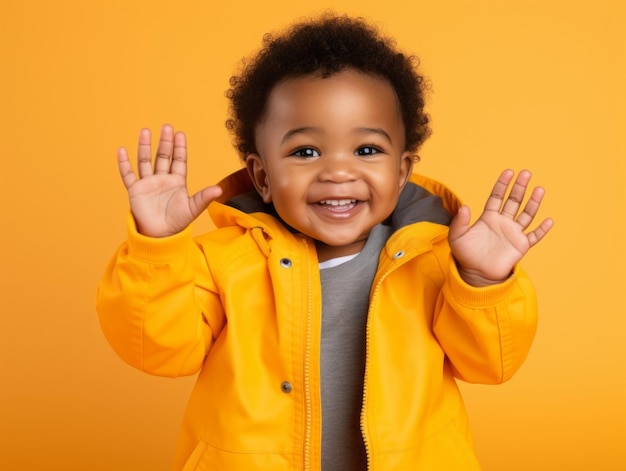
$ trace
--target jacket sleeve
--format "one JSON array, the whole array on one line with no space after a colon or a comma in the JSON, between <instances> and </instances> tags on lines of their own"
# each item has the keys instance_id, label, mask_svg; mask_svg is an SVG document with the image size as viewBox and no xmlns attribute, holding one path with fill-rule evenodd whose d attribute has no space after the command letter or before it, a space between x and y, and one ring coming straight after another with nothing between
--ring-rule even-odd
<instances>
[{"instance_id":1,"label":"jacket sleeve","mask_svg":"<svg viewBox=\"0 0 626 471\"><path fill-rule=\"evenodd\" d=\"M200 369L207 353L224 323L223 310L202 250L193 240L189 228L174 236L158 239L143 236L136 231L132 216L128 218L128 241L122 245L109 263L98 287L96 306L103 333L114 350L124 361L143 371L156 375L173 377L194 374Z\"/></svg>"},{"instance_id":2,"label":"jacket sleeve","mask_svg":"<svg viewBox=\"0 0 626 471\"><path fill-rule=\"evenodd\" d=\"M434 332L448 359L456 376L465 381L473 383L495 384L507 381L519 368L527 356L536 331L537 323L537 304L535 291L530 281L519 265L515 267L511 276L504 282L493 286L477 288L466 284L459 275L454 261L450 255L446 280L438 299L433 324Z\"/></svg>"}]
</instances>

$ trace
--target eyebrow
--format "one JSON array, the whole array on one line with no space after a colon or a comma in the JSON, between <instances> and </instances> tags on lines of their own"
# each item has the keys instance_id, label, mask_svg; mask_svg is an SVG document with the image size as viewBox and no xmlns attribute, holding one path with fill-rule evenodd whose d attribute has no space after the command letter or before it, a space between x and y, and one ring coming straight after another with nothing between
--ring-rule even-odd
<instances>
[{"instance_id":1,"label":"eyebrow","mask_svg":"<svg viewBox=\"0 0 626 471\"><path fill-rule=\"evenodd\" d=\"M281 141L281 144L283 144L294 136L300 134L316 133L320 133L320 129L313 127L299 127L301 128L297 128L289 130L283 137Z\"/></svg>"},{"instance_id":2,"label":"eyebrow","mask_svg":"<svg viewBox=\"0 0 626 471\"><path fill-rule=\"evenodd\" d=\"M319 133L322 131L318 128L314 127L302 127L289 130L283 137L280 144L283 144L294 136L300 134ZM382 128L361 127L355 129L355 132L359 134L369 134L373 133L381 136L386 139L390 143L392 143L392 140L389 134Z\"/></svg>"},{"instance_id":3,"label":"eyebrow","mask_svg":"<svg viewBox=\"0 0 626 471\"><path fill-rule=\"evenodd\" d=\"M384 138L391 144L392 140L390 136L384 129L380 128L361 127L363 128L358 128L356 131L361 134L368 134L372 133L380 135Z\"/></svg>"}]
</instances>

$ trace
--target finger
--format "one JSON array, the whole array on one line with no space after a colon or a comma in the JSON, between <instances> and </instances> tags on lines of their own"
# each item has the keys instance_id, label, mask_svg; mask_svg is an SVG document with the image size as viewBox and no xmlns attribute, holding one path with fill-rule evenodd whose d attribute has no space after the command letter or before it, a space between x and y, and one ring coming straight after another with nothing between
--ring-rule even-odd
<instances>
[{"instance_id":1,"label":"finger","mask_svg":"<svg viewBox=\"0 0 626 471\"><path fill-rule=\"evenodd\" d=\"M544 238L547 233L551 230L554 225L553 219L549 218L541 223L539 227L527 235L529 243L531 247L538 243L542 239Z\"/></svg>"},{"instance_id":2,"label":"finger","mask_svg":"<svg viewBox=\"0 0 626 471\"><path fill-rule=\"evenodd\" d=\"M216 185L205 188L193 195L190 199L190 209L194 219L198 217L208 206L213 200L219 197L222 193L222 188Z\"/></svg>"},{"instance_id":3,"label":"finger","mask_svg":"<svg viewBox=\"0 0 626 471\"><path fill-rule=\"evenodd\" d=\"M177 132L174 136L173 146L173 150L171 166L171 172L185 177L187 172L187 153L186 138L183 132Z\"/></svg>"},{"instance_id":4,"label":"finger","mask_svg":"<svg viewBox=\"0 0 626 471\"><path fill-rule=\"evenodd\" d=\"M502 208L502 213L514 218L518 212L523 201L526 190L531 177L531 173L525 170L520 172L512 187L511 191Z\"/></svg>"},{"instance_id":5,"label":"finger","mask_svg":"<svg viewBox=\"0 0 626 471\"><path fill-rule=\"evenodd\" d=\"M170 161L173 149L173 129L169 124L164 124L161 130L159 143L157 149L154 168L156 174L163 173L170 173Z\"/></svg>"},{"instance_id":6,"label":"finger","mask_svg":"<svg viewBox=\"0 0 626 471\"><path fill-rule=\"evenodd\" d=\"M151 161L151 134L150 130L145 128L140 130L137 154L137 162L139 177L142 178L146 176L152 175L153 171Z\"/></svg>"},{"instance_id":7,"label":"finger","mask_svg":"<svg viewBox=\"0 0 626 471\"><path fill-rule=\"evenodd\" d=\"M471 219L471 214L470 210L468 206L463 205L459 210L454 218L450 224L449 229L449 240L453 241L465 234L469 228L469 224Z\"/></svg>"},{"instance_id":8,"label":"finger","mask_svg":"<svg viewBox=\"0 0 626 471\"><path fill-rule=\"evenodd\" d=\"M485 205L485 211L495 211L499 212L503 201L510 183L513 177L514 171L506 169L499 177L493 188L489 197Z\"/></svg>"},{"instance_id":9,"label":"finger","mask_svg":"<svg viewBox=\"0 0 626 471\"><path fill-rule=\"evenodd\" d=\"M130 162L127 151L124 147L118 149L117 155L118 165L118 169L124 185L127 190L134 184L137 179Z\"/></svg>"},{"instance_id":10,"label":"finger","mask_svg":"<svg viewBox=\"0 0 626 471\"><path fill-rule=\"evenodd\" d=\"M535 187L533 191L529 200L524 207L523 211L517 216L516 222L522 226L525 229L530 226L539 209L545 193L545 190L541 187Z\"/></svg>"}]
</instances>

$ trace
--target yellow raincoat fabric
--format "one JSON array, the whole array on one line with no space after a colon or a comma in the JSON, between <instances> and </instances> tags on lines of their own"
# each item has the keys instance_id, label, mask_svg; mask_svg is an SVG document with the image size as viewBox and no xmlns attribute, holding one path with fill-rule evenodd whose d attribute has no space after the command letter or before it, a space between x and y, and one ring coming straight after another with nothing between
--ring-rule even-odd
<instances>
[{"instance_id":1,"label":"yellow raincoat fabric","mask_svg":"<svg viewBox=\"0 0 626 471\"><path fill-rule=\"evenodd\" d=\"M103 332L117 354L129 364L151 374L172 377L200 373L185 412L174 465L174 470L289 471L319 469L321 446L320 374L321 286L314 242L307 237L288 231L276 218L262 212L248 214L216 201L208 209L218 229L193 239L189 229L170 237L155 240L138 234L129 216L129 237L109 264L98 289L97 308ZM378 270L371 289L367 329L366 365L361 422L370 471L478 470L467 417L455 378L469 382L495 384L508 380L525 360L536 330L537 312L534 288L519 266L505 283L479 289L465 284L458 274L447 240L448 226L424 221L408 225L395 231L380 254ZM447 210L454 215L461 203L440 183L415 175L410 181L441 197ZM244 169L221 183L226 197L252 189Z\"/></svg>"}]
</instances>

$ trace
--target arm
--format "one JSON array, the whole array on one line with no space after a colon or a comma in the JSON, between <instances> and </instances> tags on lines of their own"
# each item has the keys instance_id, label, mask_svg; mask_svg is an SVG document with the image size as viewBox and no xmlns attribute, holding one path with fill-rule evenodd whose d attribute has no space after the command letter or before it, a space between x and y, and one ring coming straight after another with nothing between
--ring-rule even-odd
<instances>
[{"instance_id":1,"label":"arm","mask_svg":"<svg viewBox=\"0 0 626 471\"><path fill-rule=\"evenodd\" d=\"M520 173L506 199L505 195L513 178L513 172L508 170L501 174L488 199L483 213L473 226L469 226L470 214L468 207L462 207L450 225L449 240L452 256L445 264L448 268L446 281L438 302L437 314L434 320L434 330L458 377L471 382L498 383L509 379L525 359L535 333L537 320L536 296L532 285L518 264L525 254L548 233L553 224L551 219L544 220L534 231L526 232L540 207L544 192L542 188L535 188L525 206L520 210L531 175L526 171Z\"/></svg>"},{"instance_id":2,"label":"arm","mask_svg":"<svg viewBox=\"0 0 626 471\"><path fill-rule=\"evenodd\" d=\"M201 366L206 354L223 323L222 309L203 254L191 237L188 226L220 191L218 187L210 187L189 198L186 188L186 145L183 133L173 134L171 127L164 125L153 170L151 164L149 131L142 130L139 140L138 160L139 178L132 171L125 148L118 151L118 163L123 182L128 190L132 214L128 224L128 242L122 246L109 264L98 288L97 307L103 332L115 351L129 364L149 373L167 376L175 376L195 373Z\"/></svg>"},{"instance_id":3,"label":"arm","mask_svg":"<svg viewBox=\"0 0 626 471\"><path fill-rule=\"evenodd\" d=\"M471 383L498 384L509 380L523 363L529 351L535 334L537 323L537 302L534 289L530 281L520 266L515 267L510 277L504 282L484 287L475 287L466 283L459 273L454 259L450 258L441 262L448 270L445 283L437 301L436 314L433 320L433 330L450 363L456 377Z\"/></svg>"},{"instance_id":4,"label":"arm","mask_svg":"<svg viewBox=\"0 0 626 471\"><path fill-rule=\"evenodd\" d=\"M220 301L202 253L191 237L190 230L165 238L150 238L137 233L133 219L129 217L128 225L129 238L119 249L108 265L98 287L96 306L102 331L115 352L125 361L134 367L151 374L173 377L194 374L199 370L210 347L223 326L224 318Z\"/></svg>"}]
</instances>

